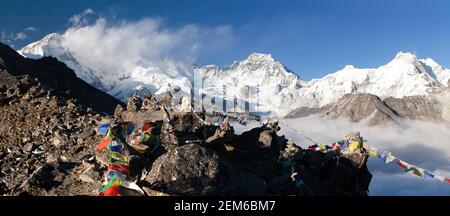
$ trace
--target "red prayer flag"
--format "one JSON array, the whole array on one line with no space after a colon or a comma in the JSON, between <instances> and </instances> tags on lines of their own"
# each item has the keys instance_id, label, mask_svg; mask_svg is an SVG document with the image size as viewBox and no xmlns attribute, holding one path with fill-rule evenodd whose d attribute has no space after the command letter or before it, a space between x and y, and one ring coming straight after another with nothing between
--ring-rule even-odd
<instances>
[{"instance_id":1,"label":"red prayer flag","mask_svg":"<svg viewBox=\"0 0 450 216\"><path fill-rule=\"evenodd\" d=\"M403 164L401 160L398 160L396 161L397 163L400 167L405 169L408 168L404 163Z\"/></svg>"},{"instance_id":2,"label":"red prayer flag","mask_svg":"<svg viewBox=\"0 0 450 216\"><path fill-rule=\"evenodd\" d=\"M108 167L108 169L112 170L126 174L128 174L128 166L127 166L123 164L109 164Z\"/></svg>"},{"instance_id":3,"label":"red prayer flag","mask_svg":"<svg viewBox=\"0 0 450 216\"><path fill-rule=\"evenodd\" d=\"M98 145L98 151L102 151L104 149L110 144L111 140L109 137L105 137Z\"/></svg>"},{"instance_id":4,"label":"red prayer flag","mask_svg":"<svg viewBox=\"0 0 450 216\"><path fill-rule=\"evenodd\" d=\"M149 122L145 122L142 128L143 131L147 131L152 129L152 122L148 121Z\"/></svg>"},{"instance_id":5,"label":"red prayer flag","mask_svg":"<svg viewBox=\"0 0 450 216\"><path fill-rule=\"evenodd\" d=\"M112 186L108 188L108 189L103 192L99 193L99 196L118 196L119 194L119 185L112 185Z\"/></svg>"}]
</instances>

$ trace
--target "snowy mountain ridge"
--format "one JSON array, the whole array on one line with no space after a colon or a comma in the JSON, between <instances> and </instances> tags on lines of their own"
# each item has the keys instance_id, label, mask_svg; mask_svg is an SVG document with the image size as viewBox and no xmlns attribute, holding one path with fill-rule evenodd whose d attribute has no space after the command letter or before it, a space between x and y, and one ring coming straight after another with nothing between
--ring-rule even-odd
<instances>
[{"instance_id":1,"label":"snowy mountain ridge","mask_svg":"<svg viewBox=\"0 0 450 216\"><path fill-rule=\"evenodd\" d=\"M28 45L17 52L29 58L39 58L43 56L53 56L65 63L76 72L77 76L98 88L112 95L121 100L126 100L134 91L148 91L158 94L175 88L180 90L188 95L192 86L192 74L196 73L201 75L206 86L202 91L210 95L224 95L227 100L243 99L254 105L258 104L257 111L271 111L278 116L282 116L299 107L320 107L337 101L346 94L361 93L370 93L383 98L389 96L398 98L416 95L426 95L431 92L447 86L450 78L450 71L429 58L425 59L419 59L413 54L400 52L388 64L375 68L362 69L349 65L338 71L322 78L305 81L289 70L281 63L277 61L269 54L252 53L245 59L224 67L212 65L197 67L183 62L163 60L157 64L148 64L144 62L134 66L127 71L114 72L100 69L93 69L88 60L84 59L65 45L63 37L59 34L53 33L36 42ZM225 93L223 86L227 86Z\"/></svg>"}]
</instances>

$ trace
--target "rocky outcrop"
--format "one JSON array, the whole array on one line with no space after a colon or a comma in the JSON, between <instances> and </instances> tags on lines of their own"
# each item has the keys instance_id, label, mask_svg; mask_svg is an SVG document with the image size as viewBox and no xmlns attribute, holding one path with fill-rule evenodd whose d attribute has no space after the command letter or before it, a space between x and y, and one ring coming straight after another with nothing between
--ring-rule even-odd
<instances>
[{"instance_id":1,"label":"rocky outcrop","mask_svg":"<svg viewBox=\"0 0 450 216\"><path fill-rule=\"evenodd\" d=\"M366 166L367 156L362 153L342 154L336 152L324 153L301 149L291 141L277 135L276 132L281 128L274 122L246 132L239 136L236 135L229 139L223 139L212 144L207 142L197 142L189 144L181 144L159 157L152 165L149 173L140 184L153 191L159 191L165 194L188 195L367 195L368 188L371 178ZM193 139L202 139L197 136L191 133Z\"/></svg>"},{"instance_id":2,"label":"rocky outcrop","mask_svg":"<svg viewBox=\"0 0 450 216\"><path fill-rule=\"evenodd\" d=\"M300 174L302 174L302 178L305 182L305 194L315 196L332 195L367 195L369 186L372 176L368 170L366 164L368 156L360 153L341 154L333 152L325 154L320 152L307 151L301 153L301 154L296 161L296 164Z\"/></svg>"},{"instance_id":3,"label":"rocky outcrop","mask_svg":"<svg viewBox=\"0 0 450 216\"><path fill-rule=\"evenodd\" d=\"M427 120L438 121L442 120L442 107L440 102L433 97L417 96L408 96L410 97L399 98L401 99L389 97L384 100L387 106L396 111L397 115L404 119L419 120Z\"/></svg>"},{"instance_id":4,"label":"rocky outcrop","mask_svg":"<svg viewBox=\"0 0 450 216\"><path fill-rule=\"evenodd\" d=\"M383 125L395 123L401 124L403 120L443 121L442 115L443 113L443 107L441 102L436 98L434 94L429 96L411 96L400 98L388 97L383 100L377 96L370 94L347 94L337 102L320 108L309 108L303 107L295 110L287 116L291 118L305 117L311 115L318 115L325 118L334 119L342 118L347 119L353 122L365 122L369 125Z\"/></svg>"},{"instance_id":5,"label":"rocky outcrop","mask_svg":"<svg viewBox=\"0 0 450 216\"><path fill-rule=\"evenodd\" d=\"M335 119L341 117L345 117L349 118L352 122L367 121L371 125L381 125L389 123L396 120L398 116L397 112L391 108L382 100L378 97L374 95L368 94L350 94L341 98L339 102L332 105L325 111L325 115L330 118Z\"/></svg>"},{"instance_id":6,"label":"rocky outcrop","mask_svg":"<svg viewBox=\"0 0 450 216\"><path fill-rule=\"evenodd\" d=\"M134 96L130 97L127 103L127 110L134 112L139 111L141 109L142 105L142 100L139 96L135 95L132 95Z\"/></svg>"},{"instance_id":7,"label":"rocky outcrop","mask_svg":"<svg viewBox=\"0 0 450 216\"><path fill-rule=\"evenodd\" d=\"M155 189L171 194L194 195L226 195L230 193L230 172L216 153L211 150L195 144L189 144L175 148L174 151L168 152L161 156L153 163L152 168L149 174L144 180Z\"/></svg>"},{"instance_id":8,"label":"rocky outcrop","mask_svg":"<svg viewBox=\"0 0 450 216\"><path fill-rule=\"evenodd\" d=\"M156 98L155 96L151 95L145 95L142 100L142 108L143 110L152 111L159 110L159 103Z\"/></svg>"},{"instance_id":9,"label":"rocky outcrop","mask_svg":"<svg viewBox=\"0 0 450 216\"><path fill-rule=\"evenodd\" d=\"M33 79L37 78L42 85L51 90L56 94L68 98L76 99L85 106L90 107L101 112L112 114L117 104L123 105L123 103L111 96L93 87L76 76L73 70L69 69L64 63L59 62L56 58L50 57L46 57L36 60L24 58L11 48L5 45L0 43L0 59L2 59L0 66L0 70L5 70L13 76L28 76Z\"/></svg>"}]
</instances>

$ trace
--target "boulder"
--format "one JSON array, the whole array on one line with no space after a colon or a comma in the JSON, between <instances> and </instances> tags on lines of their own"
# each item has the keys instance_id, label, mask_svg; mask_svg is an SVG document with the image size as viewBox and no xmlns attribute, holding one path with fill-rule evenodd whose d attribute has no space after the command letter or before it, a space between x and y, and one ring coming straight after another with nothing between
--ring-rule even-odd
<instances>
[{"instance_id":1,"label":"boulder","mask_svg":"<svg viewBox=\"0 0 450 216\"><path fill-rule=\"evenodd\" d=\"M144 180L154 187L152 189L172 194L193 195L224 195L229 193L230 185L229 169L223 164L218 155L208 149L195 144L189 144L177 148L164 154L153 163L150 173Z\"/></svg>"},{"instance_id":2,"label":"boulder","mask_svg":"<svg viewBox=\"0 0 450 216\"><path fill-rule=\"evenodd\" d=\"M154 96L150 95L145 95L142 101L142 107L141 109L149 111L154 111L159 109L159 107L158 102Z\"/></svg>"},{"instance_id":3,"label":"boulder","mask_svg":"<svg viewBox=\"0 0 450 216\"><path fill-rule=\"evenodd\" d=\"M328 162L323 168L322 172L333 185L337 190L347 191L346 192L352 195L367 195L369 186L372 176L369 172L366 164L368 156L363 154L357 153L351 153L349 154L342 154L328 161Z\"/></svg>"},{"instance_id":4,"label":"boulder","mask_svg":"<svg viewBox=\"0 0 450 216\"><path fill-rule=\"evenodd\" d=\"M266 125L262 132L259 134L259 138L258 140L262 147L268 149L272 150L276 152L280 151L285 145L285 142L284 137L280 137L275 133L280 130L280 127L278 126L278 122L273 122L275 123L270 123Z\"/></svg>"},{"instance_id":5,"label":"boulder","mask_svg":"<svg viewBox=\"0 0 450 216\"><path fill-rule=\"evenodd\" d=\"M138 96L136 95L134 95L128 99L127 108L128 111L139 111L141 109L142 105L142 99Z\"/></svg>"},{"instance_id":6,"label":"boulder","mask_svg":"<svg viewBox=\"0 0 450 216\"><path fill-rule=\"evenodd\" d=\"M118 104L115 109L114 112L114 116L116 119L120 118L123 111L124 111L123 107L119 104Z\"/></svg>"},{"instance_id":7,"label":"boulder","mask_svg":"<svg viewBox=\"0 0 450 216\"><path fill-rule=\"evenodd\" d=\"M162 126L160 137L161 142L163 143L165 147L171 149L179 145L179 140L177 136L175 135L175 131L170 123L171 122L164 122Z\"/></svg>"},{"instance_id":8,"label":"boulder","mask_svg":"<svg viewBox=\"0 0 450 216\"><path fill-rule=\"evenodd\" d=\"M293 142L293 140L289 139L288 140L286 144L286 146L280 153L280 159L285 160L289 159L290 158L296 158L299 153L302 149Z\"/></svg>"},{"instance_id":9,"label":"boulder","mask_svg":"<svg viewBox=\"0 0 450 216\"><path fill-rule=\"evenodd\" d=\"M368 156L360 153L353 153L341 154L337 152L333 152L325 153L307 150L302 152L302 156L296 161L295 166L303 179L304 179L307 189L310 193L309 195L331 195L362 196L368 195L368 189L372 176L368 170L366 165Z\"/></svg>"},{"instance_id":10,"label":"boulder","mask_svg":"<svg viewBox=\"0 0 450 216\"><path fill-rule=\"evenodd\" d=\"M191 99L189 97L183 96L180 101L180 103L179 108L178 106L180 112L190 112L192 110Z\"/></svg>"}]
</instances>

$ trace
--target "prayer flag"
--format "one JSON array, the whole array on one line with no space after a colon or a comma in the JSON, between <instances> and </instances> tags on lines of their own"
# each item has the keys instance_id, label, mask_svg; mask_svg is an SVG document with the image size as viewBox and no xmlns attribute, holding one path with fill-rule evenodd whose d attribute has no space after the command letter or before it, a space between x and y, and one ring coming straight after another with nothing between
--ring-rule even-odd
<instances>
[{"instance_id":1,"label":"prayer flag","mask_svg":"<svg viewBox=\"0 0 450 216\"><path fill-rule=\"evenodd\" d=\"M111 160L119 161L125 163L129 162L128 161L128 158L125 156L119 153L115 152L110 152Z\"/></svg>"},{"instance_id":2,"label":"prayer flag","mask_svg":"<svg viewBox=\"0 0 450 216\"><path fill-rule=\"evenodd\" d=\"M128 166L123 164L109 164L108 167L109 170L113 170L121 173L128 174Z\"/></svg>"},{"instance_id":3,"label":"prayer flag","mask_svg":"<svg viewBox=\"0 0 450 216\"><path fill-rule=\"evenodd\" d=\"M428 171L425 170L424 173L424 178L434 178L434 175Z\"/></svg>"},{"instance_id":4,"label":"prayer flag","mask_svg":"<svg viewBox=\"0 0 450 216\"><path fill-rule=\"evenodd\" d=\"M99 193L99 196L118 196L120 195L119 190L119 185L113 185L104 191Z\"/></svg>"},{"instance_id":5,"label":"prayer flag","mask_svg":"<svg viewBox=\"0 0 450 216\"><path fill-rule=\"evenodd\" d=\"M105 135L106 135L110 127L110 125L108 124L101 124L100 126L99 124L98 130L100 134Z\"/></svg>"},{"instance_id":6,"label":"prayer flag","mask_svg":"<svg viewBox=\"0 0 450 216\"><path fill-rule=\"evenodd\" d=\"M102 151L103 150L110 144L111 140L111 138L107 136L107 137L104 138L98 145L98 151Z\"/></svg>"}]
</instances>

